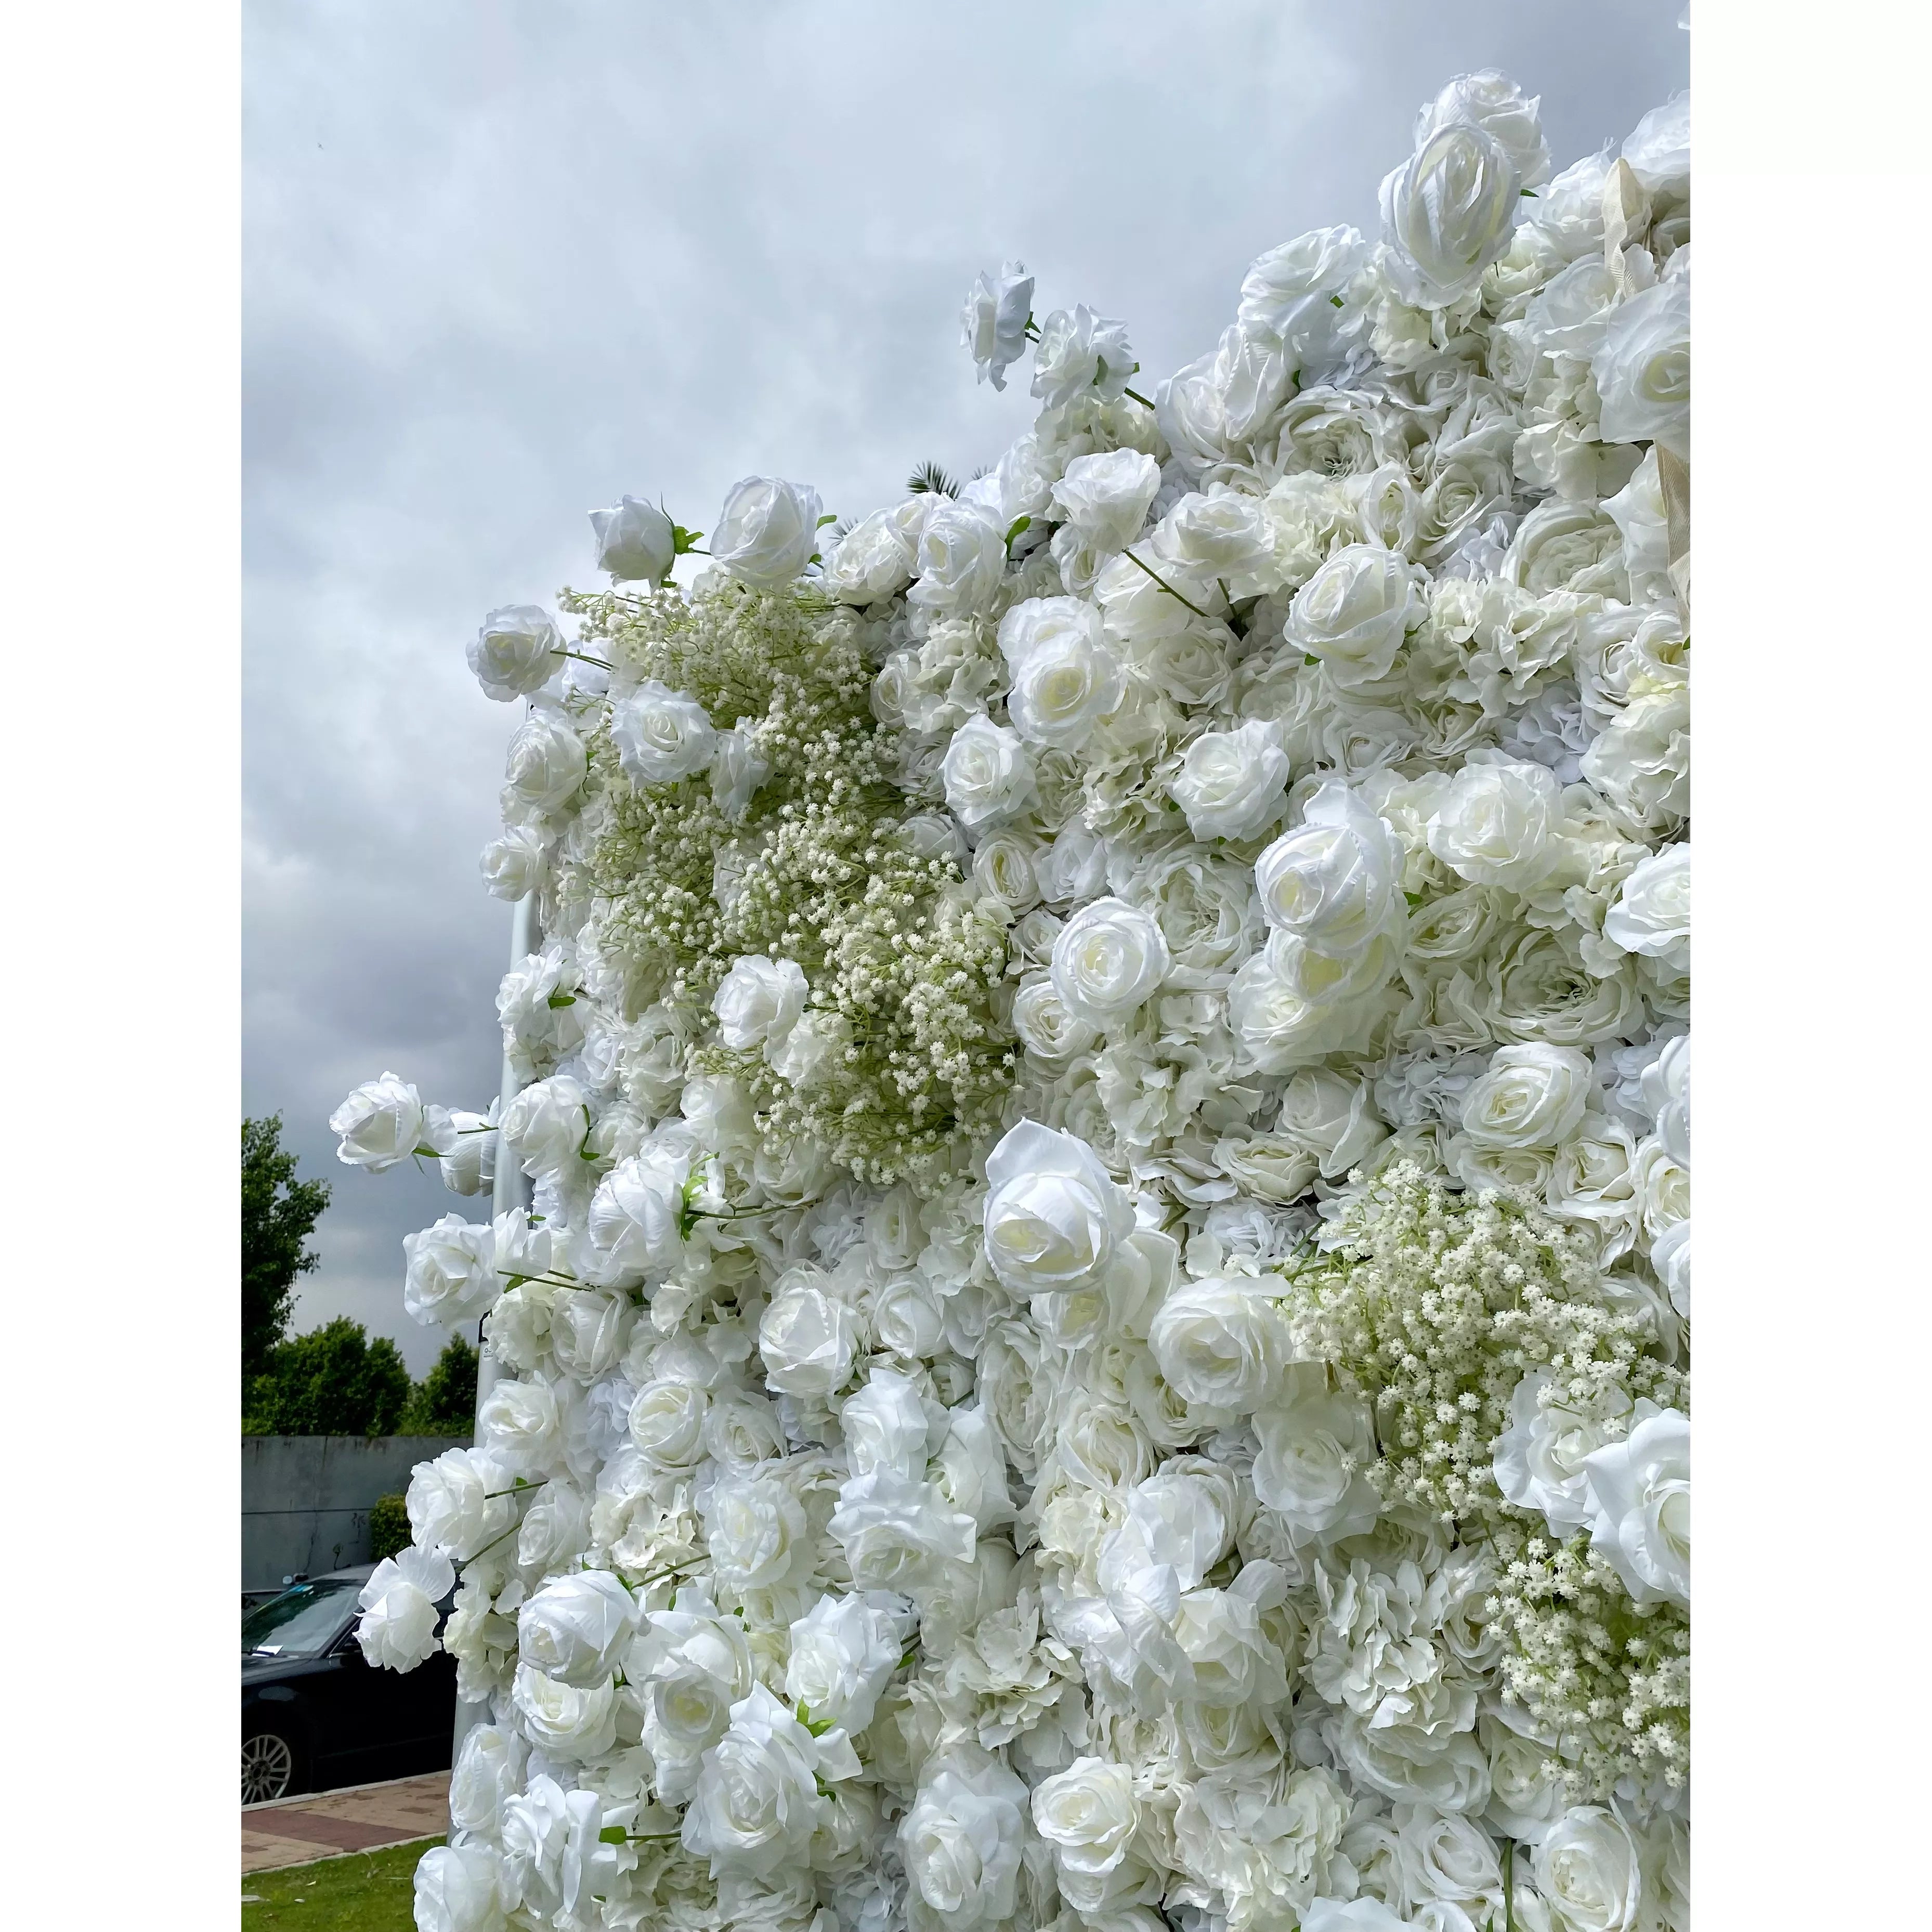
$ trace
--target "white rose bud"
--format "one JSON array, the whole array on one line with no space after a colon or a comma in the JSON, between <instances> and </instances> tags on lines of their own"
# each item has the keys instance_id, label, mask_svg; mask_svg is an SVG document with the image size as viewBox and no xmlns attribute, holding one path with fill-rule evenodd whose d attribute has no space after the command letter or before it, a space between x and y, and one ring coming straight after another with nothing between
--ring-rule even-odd
<instances>
[{"instance_id":1,"label":"white rose bud","mask_svg":"<svg viewBox=\"0 0 1932 1932\"><path fill-rule=\"evenodd\" d=\"M996 725L982 715L974 716L955 731L940 765L940 774L948 807L969 831L1018 814L1032 800L1036 775L1032 760L1016 731Z\"/></svg>"},{"instance_id":2,"label":"white rose bud","mask_svg":"<svg viewBox=\"0 0 1932 1932\"><path fill-rule=\"evenodd\" d=\"M1522 183L1515 160L1501 141L1483 128L1454 122L1432 134L1410 158L1384 178L1380 192L1383 237L1390 251L1390 277L1402 299L1417 307L1444 308L1474 289L1486 268L1505 250L1512 236Z\"/></svg>"},{"instance_id":3,"label":"white rose bud","mask_svg":"<svg viewBox=\"0 0 1932 1932\"><path fill-rule=\"evenodd\" d=\"M666 785L689 776L711 763L717 738L710 718L694 697L678 693L655 680L647 681L613 707L610 733L622 770L638 786Z\"/></svg>"},{"instance_id":4,"label":"white rose bud","mask_svg":"<svg viewBox=\"0 0 1932 1932\"><path fill-rule=\"evenodd\" d=\"M676 538L674 522L658 507L626 495L615 507L589 513L598 548L597 567L609 574L616 582L642 581L659 586L676 560Z\"/></svg>"},{"instance_id":5,"label":"white rose bud","mask_svg":"<svg viewBox=\"0 0 1932 1932\"><path fill-rule=\"evenodd\" d=\"M488 697L506 702L538 690L565 664L563 640L554 622L540 606L509 606L489 613L466 651L469 664Z\"/></svg>"},{"instance_id":6,"label":"white rose bud","mask_svg":"<svg viewBox=\"0 0 1932 1932\"><path fill-rule=\"evenodd\" d=\"M1067 920L1054 940L1050 970L1052 982L1068 1011L1100 1030L1116 1028L1129 1018L1159 989L1172 964L1169 950L1159 925L1149 914L1119 898L1104 897L1084 906Z\"/></svg>"},{"instance_id":7,"label":"white rose bud","mask_svg":"<svg viewBox=\"0 0 1932 1932\"><path fill-rule=\"evenodd\" d=\"M1196 840L1243 840L1258 836L1280 817L1290 770L1289 760L1280 743L1280 727L1270 721L1246 720L1229 732L1207 732L1195 740L1183 756L1179 771L1168 784L1170 795L1186 816L1190 830Z\"/></svg>"},{"instance_id":8,"label":"white rose bud","mask_svg":"<svg viewBox=\"0 0 1932 1932\"><path fill-rule=\"evenodd\" d=\"M1535 1042L1503 1048L1494 1053L1486 1071L1467 1088L1460 1116L1465 1135L1480 1146L1511 1150L1557 1148L1576 1130L1594 1089L1594 1073L1589 1057L1578 1050Z\"/></svg>"},{"instance_id":9,"label":"white rose bud","mask_svg":"<svg viewBox=\"0 0 1932 1932\"><path fill-rule=\"evenodd\" d=\"M751 477L735 483L726 497L710 548L715 563L746 583L764 590L783 590L804 572L814 553L822 506L817 492L777 478Z\"/></svg>"},{"instance_id":10,"label":"white rose bud","mask_svg":"<svg viewBox=\"0 0 1932 1932\"><path fill-rule=\"evenodd\" d=\"M1001 1282L1018 1295L1076 1292L1095 1286L1134 1228L1134 1211L1130 1198L1112 1178L1090 1147L1076 1137L1026 1120L1009 1131L986 1160L988 1190L982 1216L988 1259Z\"/></svg>"},{"instance_id":11,"label":"white rose bud","mask_svg":"<svg viewBox=\"0 0 1932 1932\"><path fill-rule=\"evenodd\" d=\"M554 1578L524 1603L518 1613L518 1650L522 1663L555 1680L582 1689L609 1681L637 1630L640 1612L628 1590L615 1575L604 1570L587 1570Z\"/></svg>"},{"instance_id":12,"label":"white rose bud","mask_svg":"<svg viewBox=\"0 0 1932 1932\"><path fill-rule=\"evenodd\" d=\"M736 1052L755 1051L782 1042L802 1014L808 988L802 970L791 959L773 960L761 954L737 957L713 997L712 1005L724 1045Z\"/></svg>"},{"instance_id":13,"label":"white rose bud","mask_svg":"<svg viewBox=\"0 0 1932 1932\"><path fill-rule=\"evenodd\" d=\"M1004 390L1006 369L1024 353L1035 279L1025 273L1024 263L1014 260L1004 262L997 280L982 271L968 292L962 314L962 342L975 361L978 381L991 381L996 390Z\"/></svg>"},{"instance_id":14,"label":"white rose bud","mask_svg":"<svg viewBox=\"0 0 1932 1932\"><path fill-rule=\"evenodd\" d=\"M1429 822L1426 836L1430 849L1461 877L1472 882L1525 892L1537 885L1561 862L1564 851L1559 834L1562 812L1562 786L1548 767L1530 762L1506 761L1463 766Z\"/></svg>"},{"instance_id":15,"label":"white rose bud","mask_svg":"<svg viewBox=\"0 0 1932 1932\"><path fill-rule=\"evenodd\" d=\"M454 1570L447 1556L408 1547L380 1564L362 1588L357 1600L362 1613L356 1632L358 1644L370 1664L401 1671L412 1670L435 1651L437 1602L454 1588Z\"/></svg>"},{"instance_id":16,"label":"white rose bud","mask_svg":"<svg viewBox=\"0 0 1932 1932\"><path fill-rule=\"evenodd\" d=\"M1409 630L1421 622L1425 612L1414 568L1400 554L1368 544L1346 545L1328 560L1294 595L1283 634L1288 644L1324 662L1334 683L1343 689L1355 689L1388 674Z\"/></svg>"}]
</instances>

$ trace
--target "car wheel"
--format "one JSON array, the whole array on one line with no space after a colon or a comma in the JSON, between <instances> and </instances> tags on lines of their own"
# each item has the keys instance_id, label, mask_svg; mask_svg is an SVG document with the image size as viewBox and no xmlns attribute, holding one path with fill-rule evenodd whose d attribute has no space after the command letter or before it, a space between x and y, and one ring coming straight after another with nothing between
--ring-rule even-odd
<instances>
[{"instance_id":1,"label":"car wheel","mask_svg":"<svg viewBox=\"0 0 1932 1932\"><path fill-rule=\"evenodd\" d=\"M294 1741L282 1732L266 1729L244 1737L242 1748L242 1802L246 1805L287 1796L297 1785L299 1757Z\"/></svg>"}]
</instances>

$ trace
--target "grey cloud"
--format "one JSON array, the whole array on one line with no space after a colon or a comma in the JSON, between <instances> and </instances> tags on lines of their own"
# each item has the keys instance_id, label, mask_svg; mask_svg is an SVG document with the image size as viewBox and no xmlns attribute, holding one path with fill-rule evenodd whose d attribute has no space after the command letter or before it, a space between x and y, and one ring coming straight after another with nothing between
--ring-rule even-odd
<instances>
[{"instance_id":1,"label":"grey cloud","mask_svg":"<svg viewBox=\"0 0 1932 1932\"><path fill-rule=\"evenodd\" d=\"M971 275L1016 254L1038 274L1040 310L1080 299L1126 320L1150 382L1212 344L1254 255L1307 227L1344 219L1372 228L1379 178L1406 152L1416 108L1454 74L1494 64L1538 92L1559 164L1622 134L1688 77L1677 4L1292 6L1264 0L928 9L877 3L696 9L361 0L304 10L254 2L244 10L245 1106L283 1110L305 1168L338 1181L298 1319L347 1312L398 1337L419 1370L440 1343L400 1313L400 1236L464 1204L414 1173L370 1178L337 1166L325 1117L352 1084L392 1066L446 1102L482 1105L496 1078L493 998L508 944L508 914L476 882L474 855L491 831L511 711L481 697L460 650L484 610L591 580L586 512L626 492L662 495L684 523L707 527L728 484L754 471L813 482L830 508L854 514L896 499L908 469L928 457L967 472L993 459L1031 420L1022 369L1003 396L974 382L954 318Z\"/></svg>"}]
</instances>

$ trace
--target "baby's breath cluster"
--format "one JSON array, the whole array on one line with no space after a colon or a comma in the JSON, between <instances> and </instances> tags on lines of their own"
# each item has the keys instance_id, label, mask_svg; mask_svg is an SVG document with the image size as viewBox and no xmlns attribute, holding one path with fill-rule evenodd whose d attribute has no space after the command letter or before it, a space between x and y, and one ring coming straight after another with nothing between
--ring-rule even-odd
<instances>
[{"instance_id":1,"label":"baby's breath cluster","mask_svg":"<svg viewBox=\"0 0 1932 1932\"><path fill-rule=\"evenodd\" d=\"M740 957L794 962L806 980L805 1030L784 1060L714 1040L699 1048L698 1065L741 1079L767 1131L782 1142L801 1142L869 1185L927 1181L946 1171L952 1148L996 1131L1015 1060L994 1001L1006 964L1004 927L979 911L950 846L932 850L894 776L899 758L894 734L873 715L872 626L860 613L800 590L772 593L722 578L687 602L674 591L567 599L610 656L616 694L651 681L694 698L720 730L732 726L758 782L736 808L707 772L653 785L627 776L608 720L590 735L590 763L607 796L605 826L587 859L601 956L623 971L631 1005L705 1006Z\"/></svg>"}]
</instances>

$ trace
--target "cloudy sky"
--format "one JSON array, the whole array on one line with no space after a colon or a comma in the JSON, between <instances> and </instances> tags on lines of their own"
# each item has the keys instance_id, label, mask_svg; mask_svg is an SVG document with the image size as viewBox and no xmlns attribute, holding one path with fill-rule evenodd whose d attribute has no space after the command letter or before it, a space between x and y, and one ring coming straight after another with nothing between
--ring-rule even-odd
<instances>
[{"instance_id":1,"label":"cloudy sky","mask_svg":"<svg viewBox=\"0 0 1932 1932\"><path fill-rule=\"evenodd\" d=\"M1023 371L1004 396L975 385L956 315L974 273L1017 255L1038 275L1037 311L1080 301L1128 321L1146 386L1213 344L1252 256L1306 229L1342 220L1372 229L1378 179L1406 153L1416 108L1454 74L1494 64L1537 92L1558 166L1619 135L1688 78L1681 0L1385 0L1342 8L1269 0L1113 0L939 10L874 0L673 10L626 1L336 0L318 8L244 6L244 1108L281 1112L304 1168L336 1183L297 1324L346 1312L396 1338L419 1373L441 1341L401 1315L400 1238L459 1203L428 1175L367 1176L336 1163L326 1116L354 1083L392 1068L446 1104L484 1106L498 1076L493 992L506 961L509 914L478 881L475 855L491 832L511 710L482 697L462 651L484 611L593 581L586 512L626 492L662 498L685 524L706 528L737 477L772 472L816 485L829 509L855 514L898 498L907 472L928 458L967 474L995 457L1031 420Z\"/></svg>"}]
</instances>

